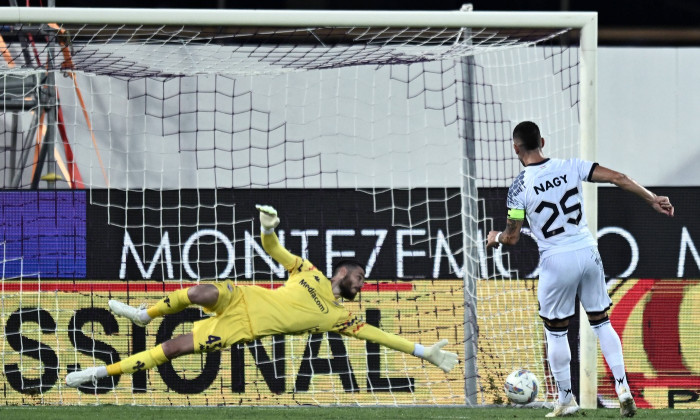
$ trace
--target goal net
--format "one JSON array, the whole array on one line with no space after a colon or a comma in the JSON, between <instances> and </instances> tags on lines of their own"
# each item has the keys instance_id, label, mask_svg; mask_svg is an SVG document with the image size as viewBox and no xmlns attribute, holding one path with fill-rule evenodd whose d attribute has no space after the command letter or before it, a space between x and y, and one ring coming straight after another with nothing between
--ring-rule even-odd
<instances>
[{"instance_id":1,"label":"goal net","mask_svg":"<svg viewBox=\"0 0 700 420\"><path fill-rule=\"evenodd\" d=\"M479 13L332 14L294 12L121 10L3 10L0 26L0 134L3 140L0 163L2 365L0 378L8 404L287 405L305 404L404 405L504 404L503 381L513 368L529 368L541 379L539 402L553 399L536 299L538 252L526 231L521 246L493 252L484 249L486 233L504 227L506 190L521 168L511 148L511 130L520 120L536 120L547 139L549 157L578 156L582 98L579 32L581 17L560 25L516 13L494 25L491 14L478 25ZM116 298L133 305L153 302L174 289L231 278L239 284L281 287L287 273L263 252L255 203L274 205L280 213L279 240L292 252L310 260L330 277L332 262L351 256L366 264L367 281L357 300L344 304L371 324L426 345L446 337L461 363L448 374L409 355L331 333L268 337L211 354L182 357L149 372L104 379L76 390L65 387L63 377L74 369L114 362L190 330L193 322L207 315L195 307L140 328L108 312L107 299Z\"/></svg>"}]
</instances>

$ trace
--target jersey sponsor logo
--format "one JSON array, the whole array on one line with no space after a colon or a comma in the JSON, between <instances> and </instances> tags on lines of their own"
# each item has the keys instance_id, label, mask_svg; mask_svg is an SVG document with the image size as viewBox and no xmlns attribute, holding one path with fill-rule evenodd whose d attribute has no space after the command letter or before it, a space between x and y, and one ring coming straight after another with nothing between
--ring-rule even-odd
<instances>
[{"instance_id":1,"label":"jersey sponsor logo","mask_svg":"<svg viewBox=\"0 0 700 420\"><path fill-rule=\"evenodd\" d=\"M567 183L566 175L559 176L555 176L552 180L548 180L544 183L540 183L539 185L535 185L534 188L536 195L539 195L540 192L544 192L550 189Z\"/></svg>"},{"instance_id":2,"label":"jersey sponsor logo","mask_svg":"<svg viewBox=\"0 0 700 420\"><path fill-rule=\"evenodd\" d=\"M326 307L318 296L315 288L310 286L303 278L299 283L299 284L306 289L311 297L314 301L317 306L322 313L328 313L328 308Z\"/></svg>"}]
</instances>

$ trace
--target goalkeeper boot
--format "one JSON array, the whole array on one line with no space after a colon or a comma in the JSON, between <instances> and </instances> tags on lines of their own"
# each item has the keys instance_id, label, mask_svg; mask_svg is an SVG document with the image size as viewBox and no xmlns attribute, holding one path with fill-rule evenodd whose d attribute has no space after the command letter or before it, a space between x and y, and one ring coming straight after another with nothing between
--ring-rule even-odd
<instances>
[{"instance_id":1,"label":"goalkeeper boot","mask_svg":"<svg viewBox=\"0 0 700 420\"><path fill-rule=\"evenodd\" d=\"M132 321L136 325L141 327L145 327L150 321L150 317L145 314L145 305L142 305L138 308L127 305L117 300L109 300L108 305L111 311L117 315L122 316ZM146 316L142 317L142 311Z\"/></svg>"},{"instance_id":2,"label":"goalkeeper boot","mask_svg":"<svg viewBox=\"0 0 700 420\"><path fill-rule=\"evenodd\" d=\"M621 417L632 417L636 414L637 408L631 392L625 388L621 388L619 396L620 406L620 413Z\"/></svg>"},{"instance_id":3,"label":"goalkeeper boot","mask_svg":"<svg viewBox=\"0 0 700 420\"><path fill-rule=\"evenodd\" d=\"M82 370L69 373L66 377L66 385L74 388L87 383L92 383L95 387L97 384L97 367L89 367L89 368Z\"/></svg>"},{"instance_id":4,"label":"goalkeeper boot","mask_svg":"<svg viewBox=\"0 0 700 420\"><path fill-rule=\"evenodd\" d=\"M568 403L560 404L559 402L555 403L554 410L546 415L546 417L563 417L573 415L579 411L579 407L574 398L572 397Z\"/></svg>"}]
</instances>

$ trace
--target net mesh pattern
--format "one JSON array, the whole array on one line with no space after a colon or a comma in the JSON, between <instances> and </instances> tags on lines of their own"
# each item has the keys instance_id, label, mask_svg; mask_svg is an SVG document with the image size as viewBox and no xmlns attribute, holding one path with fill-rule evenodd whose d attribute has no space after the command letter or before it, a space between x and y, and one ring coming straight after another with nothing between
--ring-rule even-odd
<instances>
[{"instance_id":1,"label":"net mesh pattern","mask_svg":"<svg viewBox=\"0 0 700 420\"><path fill-rule=\"evenodd\" d=\"M537 121L551 141L550 157L571 157L578 151L578 50L570 31L481 28L239 28L5 24L1 27L0 132L4 141L0 173L2 206L3 279L1 320L6 324L2 357L7 368L0 379L8 385L8 403L202 405L464 404L466 383L477 381L477 404L503 403L502 382L511 370L524 366L536 373L543 385L540 401L551 400L554 390L545 360L543 335L536 312L536 250L528 237L508 252L484 250L487 231L505 225L505 191L520 170L509 139L514 124L524 119ZM424 345L446 337L462 362L448 375L410 355L332 334L271 337L215 353L178 359L151 372L102 380L78 390L67 388L61 378L74 369L113 362L184 332L205 314L194 307L141 329L109 314L105 302L115 297L131 304L150 303L177 288L230 278L240 284L276 288L285 281L285 270L264 253L258 235L256 203L271 203L281 212L280 241L295 254L309 259L329 276L333 261L351 256L365 262L368 281L358 300L345 305L383 329ZM513 272L514 261L532 261L531 272ZM465 360L465 346L476 345L476 359ZM476 318L468 316L475 300Z\"/></svg>"}]
</instances>

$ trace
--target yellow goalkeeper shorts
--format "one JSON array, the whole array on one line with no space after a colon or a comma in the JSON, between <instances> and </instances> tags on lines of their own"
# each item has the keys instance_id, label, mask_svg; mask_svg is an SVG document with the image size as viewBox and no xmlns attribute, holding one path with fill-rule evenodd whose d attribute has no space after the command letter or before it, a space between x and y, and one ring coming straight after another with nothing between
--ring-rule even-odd
<instances>
[{"instance_id":1,"label":"yellow goalkeeper shorts","mask_svg":"<svg viewBox=\"0 0 700 420\"><path fill-rule=\"evenodd\" d=\"M206 309L207 312L216 312L215 316L195 322L192 330L194 341L194 352L199 353L220 350L228 347L238 342L253 341L254 339L248 313L248 308L243 293L238 286L229 280L223 282L213 283L220 293L215 306Z\"/></svg>"}]
</instances>

